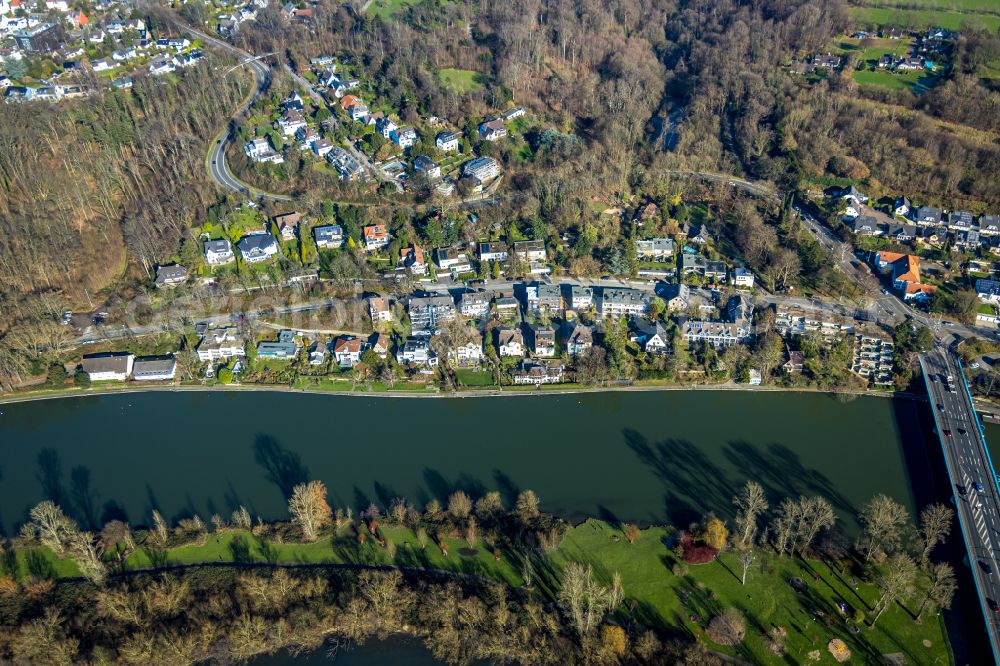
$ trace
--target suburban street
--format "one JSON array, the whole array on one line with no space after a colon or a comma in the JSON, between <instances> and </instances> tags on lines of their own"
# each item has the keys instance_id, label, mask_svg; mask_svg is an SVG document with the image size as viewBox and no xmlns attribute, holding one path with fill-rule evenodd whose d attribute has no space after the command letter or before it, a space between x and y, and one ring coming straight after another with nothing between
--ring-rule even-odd
<instances>
[{"instance_id":1,"label":"suburban street","mask_svg":"<svg viewBox=\"0 0 1000 666\"><path fill-rule=\"evenodd\" d=\"M214 138L210 148L206 163L211 179L227 190L244 193L252 198L279 201L291 201L290 197L284 195L266 192L253 187L239 180L230 172L226 163L226 152L228 145L232 142L231 131L231 118ZM199 38L215 47L226 51L240 58L242 64L248 65L255 79L254 88L233 115L233 119L238 118L267 90L270 80L269 68L259 59L223 41L188 26L189 31Z\"/></svg>"},{"instance_id":2,"label":"suburban street","mask_svg":"<svg viewBox=\"0 0 1000 666\"><path fill-rule=\"evenodd\" d=\"M940 348L921 357L921 364L954 495L954 502L986 624L995 662L1000 663L1000 563L997 556L1000 552L1000 490L971 399L957 358L951 353Z\"/></svg>"}]
</instances>

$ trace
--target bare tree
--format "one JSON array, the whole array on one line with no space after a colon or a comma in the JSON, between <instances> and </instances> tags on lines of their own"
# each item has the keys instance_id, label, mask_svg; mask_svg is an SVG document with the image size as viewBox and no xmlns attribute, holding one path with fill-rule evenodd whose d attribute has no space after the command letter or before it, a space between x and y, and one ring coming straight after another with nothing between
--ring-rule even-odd
<instances>
[{"instance_id":1,"label":"bare tree","mask_svg":"<svg viewBox=\"0 0 1000 666\"><path fill-rule=\"evenodd\" d=\"M928 565L930 553L936 545L943 542L950 532L954 513L951 507L938 503L927 506L920 514L920 534L922 547L920 557L921 564L925 569Z\"/></svg>"},{"instance_id":2,"label":"bare tree","mask_svg":"<svg viewBox=\"0 0 1000 666\"><path fill-rule=\"evenodd\" d=\"M63 556L70 541L77 531L77 526L75 522L64 514L60 507L53 502L46 500L33 507L29 513L31 521L22 527L22 534L30 538L38 538L41 543L51 549L59 556Z\"/></svg>"},{"instance_id":3,"label":"bare tree","mask_svg":"<svg viewBox=\"0 0 1000 666\"><path fill-rule=\"evenodd\" d=\"M895 602L907 599L913 594L916 575L916 564L909 556L903 553L898 553L891 557L886 567L878 579L877 584L881 594L875 606L876 613L869 625L873 627L885 610Z\"/></svg>"},{"instance_id":4,"label":"bare tree","mask_svg":"<svg viewBox=\"0 0 1000 666\"><path fill-rule=\"evenodd\" d=\"M594 579L592 566L571 561L564 570L558 597L561 606L581 638L588 636L599 626L606 613L614 608L614 601L621 598L620 581L618 585L618 591L603 587Z\"/></svg>"},{"instance_id":5,"label":"bare tree","mask_svg":"<svg viewBox=\"0 0 1000 666\"><path fill-rule=\"evenodd\" d=\"M452 494L448 500L448 512L455 518L460 520L468 517L472 509L472 502L468 495L463 491L459 490Z\"/></svg>"},{"instance_id":6,"label":"bare tree","mask_svg":"<svg viewBox=\"0 0 1000 666\"><path fill-rule=\"evenodd\" d=\"M163 547L167 545L169 534L169 530L165 521L160 513L155 508L152 512L152 516L154 525L151 535L158 546Z\"/></svg>"},{"instance_id":7,"label":"bare tree","mask_svg":"<svg viewBox=\"0 0 1000 666\"><path fill-rule=\"evenodd\" d=\"M922 614L927 608L934 607L941 609L946 609L950 608L957 585L954 569L947 563L941 562L933 565L930 569L930 585L918 611L915 621L920 622Z\"/></svg>"},{"instance_id":8,"label":"bare tree","mask_svg":"<svg viewBox=\"0 0 1000 666\"><path fill-rule=\"evenodd\" d=\"M744 639L746 631L745 619L741 612L735 608L728 608L712 619L707 630L708 636L715 642L721 645L737 645Z\"/></svg>"},{"instance_id":9,"label":"bare tree","mask_svg":"<svg viewBox=\"0 0 1000 666\"><path fill-rule=\"evenodd\" d=\"M739 560L741 567L741 583L745 586L748 571L750 567L755 559L755 555L752 549L746 548L748 549L741 550L739 556Z\"/></svg>"},{"instance_id":10,"label":"bare tree","mask_svg":"<svg viewBox=\"0 0 1000 666\"><path fill-rule=\"evenodd\" d=\"M836 521L836 515L830 503L824 497L814 496L800 498L801 515L796 534L796 546L800 554L804 554L811 545L820 531L833 526Z\"/></svg>"},{"instance_id":11,"label":"bare tree","mask_svg":"<svg viewBox=\"0 0 1000 666\"><path fill-rule=\"evenodd\" d=\"M250 529L252 520L249 513L244 506L240 505L237 509L233 511L231 518L231 523L238 528L246 530Z\"/></svg>"},{"instance_id":12,"label":"bare tree","mask_svg":"<svg viewBox=\"0 0 1000 666\"><path fill-rule=\"evenodd\" d=\"M523 522L529 522L538 517L539 513L538 503L539 502L535 492L529 489L520 492L516 500L516 512Z\"/></svg>"},{"instance_id":13,"label":"bare tree","mask_svg":"<svg viewBox=\"0 0 1000 666\"><path fill-rule=\"evenodd\" d=\"M878 549L888 552L896 550L900 544L904 528L910 519L907 509L891 498L883 494L877 494L864 507L859 517L863 527L863 531L858 543L859 549L863 550L866 560L870 560L873 553Z\"/></svg>"},{"instance_id":14,"label":"bare tree","mask_svg":"<svg viewBox=\"0 0 1000 666\"><path fill-rule=\"evenodd\" d=\"M769 507L762 486L754 481L747 481L740 495L734 496L733 501L738 510L735 521L737 529L737 547L742 549L752 546L757 532L757 517Z\"/></svg>"},{"instance_id":15,"label":"bare tree","mask_svg":"<svg viewBox=\"0 0 1000 666\"><path fill-rule=\"evenodd\" d=\"M102 559L103 550L91 532L76 532L69 538L68 550L85 578L98 585L102 585L106 577L107 571Z\"/></svg>"},{"instance_id":16,"label":"bare tree","mask_svg":"<svg viewBox=\"0 0 1000 666\"><path fill-rule=\"evenodd\" d=\"M299 526L303 533L303 537L308 541L315 541L318 537L318 532L332 521L332 511L326 499L327 491L325 486L321 481L314 480L307 483L300 484L294 487L288 506L293 521Z\"/></svg>"}]
</instances>

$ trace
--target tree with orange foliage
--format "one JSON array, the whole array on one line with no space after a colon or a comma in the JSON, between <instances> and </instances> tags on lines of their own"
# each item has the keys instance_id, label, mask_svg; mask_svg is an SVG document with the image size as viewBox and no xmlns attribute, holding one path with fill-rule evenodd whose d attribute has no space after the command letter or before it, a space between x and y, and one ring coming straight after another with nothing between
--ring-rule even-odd
<instances>
[{"instance_id":1,"label":"tree with orange foliage","mask_svg":"<svg viewBox=\"0 0 1000 666\"><path fill-rule=\"evenodd\" d=\"M327 489L321 481L314 480L307 483L300 484L294 487L288 506L293 522L299 526L306 541L315 541L318 537L318 532L332 521L333 513L326 499Z\"/></svg>"}]
</instances>

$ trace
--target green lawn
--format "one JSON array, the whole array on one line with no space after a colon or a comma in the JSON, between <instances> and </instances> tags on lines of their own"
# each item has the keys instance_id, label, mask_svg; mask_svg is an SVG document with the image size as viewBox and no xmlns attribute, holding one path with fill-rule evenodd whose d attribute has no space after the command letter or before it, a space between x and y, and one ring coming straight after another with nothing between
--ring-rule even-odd
<instances>
[{"instance_id":1,"label":"green lawn","mask_svg":"<svg viewBox=\"0 0 1000 666\"><path fill-rule=\"evenodd\" d=\"M482 87L484 78L481 73L470 70L446 68L438 71L442 82L445 86L459 92L471 92Z\"/></svg>"},{"instance_id":2,"label":"green lawn","mask_svg":"<svg viewBox=\"0 0 1000 666\"><path fill-rule=\"evenodd\" d=\"M421 0L374 0L367 10L367 14L371 16L380 16L384 18L389 17L401 12L404 12L408 6L416 4Z\"/></svg>"},{"instance_id":3,"label":"green lawn","mask_svg":"<svg viewBox=\"0 0 1000 666\"><path fill-rule=\"evenodd\" d=\"M710 619L724 608L737 607L747 618L747 639L737 648L709 646L755 663L835 663L825 648L831 638L845 640L857 663L877 663L883 653L905 653L908 663L950 664L950 654L942 623L930 612L922 625L915 624L908 610L896 605L885 612L874 629L862 627L857 635L851 632L855 608L869 614L877 597L877 590L819 561L780 558L760 551L748 572L746 585L740 584L737 555L729 552L714 562L674 573L675 557L669 548L671 529L660 527L647 528L632 545L625 540L620 530L603 521L591 520L570 529L560 546L546 555L539 552L530 556L534 589L551 598L556 593L560 571L571 560L591 564L597 577L606 585L615 571L621 575L626 600L619 611L622 621L636 621L651 626L673 626L706 641L705 630ZM463 539L443 537L446 555L431 532L424 548L413 531L403 527L382 527L379 531L387 546L378 545L370 537L359 545L352 528L347 525L336 534L312 543L267 543L242 530L208 534L203 543L176 547L155 558L160 565L194 564L212 562L265 562L289 564L368 564L424 567L489 577L515 587L524 585L524 554L507 550L499 552L481 541L471 546ZM36 577L53 578L79 575L74 563L59 559L43 547L19 553L19 579L30 573ZM767 633L773 625L787 630L787 656L781 659L768 650ZM132 569L149 567L153 563L145 550L130 554L125 566ZM842 615L836 605L842 601L850 605L848 616ZM801 578L799 592L788 583ZM808 654L819 649L820 658L814 661Z\"/></svg>"},{"instance_id":4,"label":"green lawn","mask_svg":"<svg viewBox=\"0 0 1000 666\"><path fill-rule=\"evenodd\" d=\"M457 369L455 372L460 384L465 387L490 387L494 386L493 379L493 373L488 370L484 370L474 371L470 369Z\"/></svg>"},{"instance_id":5,"label":"green lawn","mask_svg":"<svg viewBox=\"0 0 1000 666\"><path fill-rule=\"evenodd\" d=\"M917 9L927 9L974 13L1000 13L1000 9L995 0L867 0L864 4L884 8L896 8L901 7Z\"/></svg>"},{"instance_id":6,"label":"green lawn","mask_svg":"<svg viewBox=\"0 0 1000 666\"><path fill-rule=\"evenodd\" d=\"M852 18L859 27L889 25L920 30L932 27L939 27L950 30L959 30L964 22L980 23L991 32L996 32L1000 25L1000 15L977 14L927 9L911 10L892 8L854 7L850 10ZM989 4L993 0L955 0L959 2L981 2Z\"/></svg>"},{"instance_id":7,"label":"green lawn","mask_svg":"<svg viewBox=\"0 0 1000 666\"><path fill-rule=\"evenodd\" d=\"M922 93L934 85L937 77L931 75L924 71L918 71L895 73L883 70L857 70L852 73L854 79L860 86L876 86L904 90L910 90L917 94Z\"/></svg>"}]
</instances>

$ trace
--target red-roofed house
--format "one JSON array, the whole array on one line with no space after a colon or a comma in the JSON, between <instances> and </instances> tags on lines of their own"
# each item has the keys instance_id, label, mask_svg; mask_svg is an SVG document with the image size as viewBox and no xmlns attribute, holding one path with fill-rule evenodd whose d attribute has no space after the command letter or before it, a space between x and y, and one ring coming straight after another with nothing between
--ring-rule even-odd
<instances>
[{"instance_id":1,"label":"red-roofed house","mask_svg":"<svg viewBox=\"0 0 1000 666\"><path fill-rule=\"evenodd\" d=\"M343 368L351 368L360 362L362 351L362 340L357 338L342 338L337 339L334 345L334 356L338 365Z\"/></svg>"},{"instance_id":2,"label":"red-roofed house","mask_svg":"<svg viewBox=\"0 0 1000 666\"><path fill-rule=\"evenodd\" d=\"M364 227L363 231L365 246L368 251L373 251L381 248L386 247L390 244L390 237L388 232L383 225L376 224Z\"/></svg>"}]
</instances>

